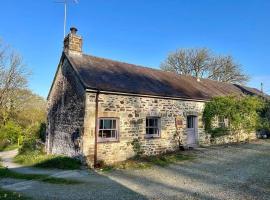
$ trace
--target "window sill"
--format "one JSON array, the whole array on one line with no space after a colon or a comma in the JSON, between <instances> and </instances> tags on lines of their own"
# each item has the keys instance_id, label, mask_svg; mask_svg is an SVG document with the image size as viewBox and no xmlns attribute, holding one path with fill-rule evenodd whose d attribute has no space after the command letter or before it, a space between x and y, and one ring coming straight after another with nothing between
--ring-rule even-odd
<instances>
[{"instance_id":1,"label":"window sill","mask_svg":"<svg viewBox=\"0 0 270 200\"><path fill-rule=\"evenodd\" d=\"M102 140L103 139L99 140L98 139L97 143L116 143L120 142L119 139L116 139L112 140L114 139L108 140L104 139Z\"/></svg>"},{"instance_id":2,"label":"window sill","mask_svg":"<svg viewBox=\"0 0 270 200\"><path fill-rule=\"evenodd\" d=\"M148 139L157 139L161 138L160 135L145 135L145 137L143 138Z\"/></svg>"}]
</instances>

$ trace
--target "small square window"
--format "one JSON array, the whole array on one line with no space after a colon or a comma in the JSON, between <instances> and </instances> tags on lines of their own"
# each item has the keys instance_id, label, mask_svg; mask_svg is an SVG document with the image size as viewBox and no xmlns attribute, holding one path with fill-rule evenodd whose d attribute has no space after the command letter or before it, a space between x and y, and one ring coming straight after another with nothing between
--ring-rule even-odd
<instances>
[{"instance_id":1,"label":"small square window","mask_svg":"<svg viewBox=\"0 0 270 200\"><path fill-rule=\"evenodd\" d=\"M98 140L99 142L112 141L117 141L118 139L118 119L116 118L100 118L99 121L99 127Z\"/></svg>"},{"instance_id":2,"label":"small square window","mask_svg":"<svg viewBox=\"0 0 270 200\"><path fill-rule=\"evenodd\" d=\"M229 126L229 122L228 118L226 118L223 116L219 116L218 119L218 127L221 128L227 128Z\"/></svg>"},{"instance_id":3,"label":"small square window","mask_svg":"<svg viewBox=\"0 0 270 200\"><path fill-rule=\"evenodd\" d=\"M146 120L146 136L147 138L160 137L160 118L158 117L147 117Z\"/></svg>"}]
</instances>

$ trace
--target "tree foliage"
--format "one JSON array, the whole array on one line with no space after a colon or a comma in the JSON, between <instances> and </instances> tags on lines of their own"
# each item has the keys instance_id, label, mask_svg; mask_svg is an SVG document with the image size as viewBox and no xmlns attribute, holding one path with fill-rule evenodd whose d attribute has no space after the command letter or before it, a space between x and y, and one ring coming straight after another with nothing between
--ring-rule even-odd
<instances>
[{"instance_id":1,"label":"tree foliage","mask_svg":"<svg viewBox=\"0 0 270 200\"><path fill-rule=\"evenodd\" d=\"M264 100L257 97L248 96L242 97L229 96L227 97L214 97L211 101L206 103L203 115L203 117L205 124L205 128L207 132L213 131L213 122L215 117L220 116L227 118L229 121L229 126L230 132L236 134L242 131L250 132L257 129L261 122L261 117L260 112L264 109L265 105Z\"/></svg>"},{"instance_id":2,"label":"tree foliage","mask_svg":"<svg viewBox=\"0 0 270 200\"><path fill-rule=\"evenodd\" d=\"M265 130L270 131L270 100L267 100L265 103L265 105L263 109L261 110L260 114L261 118L261 122L259 128L261 130Z\"/></svg>"},{"instance_id":3,"label":"tree foliage","mask_svg":"<svg viewBox=\"0 0 270 200\"><path fill-rule=\"evenodd\" d=\"M217 56L212 53L209 49L203 48L201 49L179 49L174 52L170 53L163 63L162 62L160 68L166 71L174 72L178 74L189 75L193 76L197 78L205 78L219 81L223 82L238 83L245 83L250 78L246 74L242 72L241 65L235 62L231 56Z\"/></svg>"},{"instance_id":4,"label":"tree foliage","mask_svg":"<svg viewBox=\"0 0 270 200\"><path fill-rule=\"evenodd\" d=\"M17 142L24 137L36 137L38 136L41 124L45 122L46 110L46 101L41 97L35 94L28 89L28 80L30 72L24 64L21 56L10 48L5 45L0 40L0 139L5 142L0 143L0 147L9 144L13 144Z\"/></svg>"}]
</instances>

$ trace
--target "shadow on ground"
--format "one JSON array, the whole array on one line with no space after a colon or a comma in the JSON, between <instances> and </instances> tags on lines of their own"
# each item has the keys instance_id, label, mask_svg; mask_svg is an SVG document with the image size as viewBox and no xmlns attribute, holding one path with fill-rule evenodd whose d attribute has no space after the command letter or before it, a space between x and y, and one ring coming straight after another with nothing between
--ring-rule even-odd
<instances>
[{"instance_id":1,"label":"shadow on ground","mask_svg":"<svg viewBox=\"0 0 270 200\"><path fill-rule=\"evenodd\" d=\"M6 189L20 192L35 199L55 199L59 200L66 199L78 200L83 199L121 199L125 200L134 199L185 199L191 199L232 200L230 199L247 200L264 200L269 199L270 193L270 140L261 140L246 144L221 146L208 148L189 152L196 155L197 159L193 161L188 161L182 162L165 167L154 167L150 169L138 170L118 170L107 173L98 173L94 171L79 170L65 171L55 171L53 176L57 177L68 178L83 181L83 184L67 185L55 185L33 181L26 181L7 179L0 180L0 186Z\"/></svg>"}]
</instances>

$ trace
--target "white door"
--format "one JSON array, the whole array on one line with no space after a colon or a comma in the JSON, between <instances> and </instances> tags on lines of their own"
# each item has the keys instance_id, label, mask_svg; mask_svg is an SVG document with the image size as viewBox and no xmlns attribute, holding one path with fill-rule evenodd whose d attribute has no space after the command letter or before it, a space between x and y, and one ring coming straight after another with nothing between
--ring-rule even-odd
<instances>
[{"instance_id":1,"label":"white door","mask_svg":"<svg viewBox=\"0 0 270 200\"><path fill-rule=\"evenodd\" d=\"M188 115L190 116L187 116L187 146L190 147L195 147L197 143L197 117L192 115Z\"/></svg>"}]
</instances>

